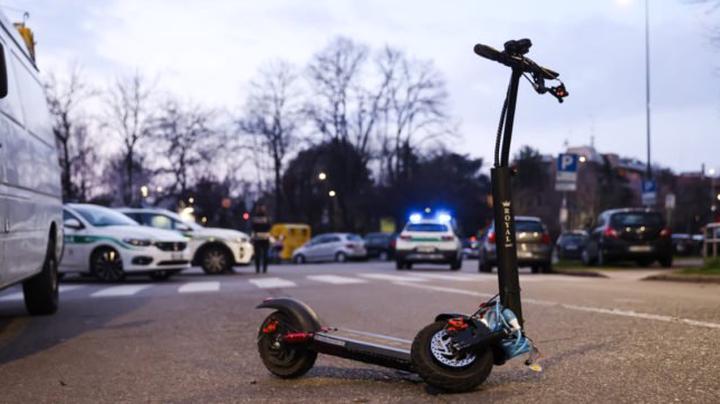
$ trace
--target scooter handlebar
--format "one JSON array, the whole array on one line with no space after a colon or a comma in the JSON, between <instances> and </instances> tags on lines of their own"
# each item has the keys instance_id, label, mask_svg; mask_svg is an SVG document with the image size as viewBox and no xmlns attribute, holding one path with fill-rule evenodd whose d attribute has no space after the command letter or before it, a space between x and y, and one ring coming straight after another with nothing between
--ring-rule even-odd
<instances>
[{"instance_id":1,"label":"scooter handlebar","mask_svg":"<svg viewBox=\"0 0 720 404\"><path fill-rule=\"evenodd\" d=\"M528 73L540 75L542 78L552 80L558 77L559 73L547 68L540 66L531 59L526 57L521 54L517 53L512 54L507 52L508 47L506 43L506 51L500 51L490 46L482 44L476 44L473 51L478 55L487 59L501 63L512 68L517 68ZM529 48L530 44L529 40L521 40L522 41L528 41L524 44ZM509 41L508 43L520 43L520 41Z\"/></svg>"}]
</instances>

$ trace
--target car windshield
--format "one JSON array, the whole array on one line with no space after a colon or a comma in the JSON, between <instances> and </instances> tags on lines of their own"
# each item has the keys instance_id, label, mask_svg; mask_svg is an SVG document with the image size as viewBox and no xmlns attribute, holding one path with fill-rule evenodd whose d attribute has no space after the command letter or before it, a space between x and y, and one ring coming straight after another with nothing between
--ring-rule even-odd
<instances>
[{"instance_id":1,"label":"car windshield","mask_svg":"<svg viewBox=\"0 0 720 404\"><path fill-rule=\"evenodd\" d=\"M540 233L544 232L543 226L540 222L536 221L522 220L517 220L515 224L516 232L540 232Z\"/></svg>"},{"instance_id":2,"label":"car windshield","mask_svg":"<svg viewBox=\"0 0 720 404\"><path fill-rule=\"evenodd\" d=\"M93 226L98 227L121 225L138 225L138 223L130 218L121 213L111 209L98 206L73 206L72 208L85 220Z\"/></svg>"},{"instance_id":3,"label":"car windshield","mask_svg":"<svg viewBox=\"0 0 720 404\"><path fill-rule=\"evenodd\" d=\"M662 218L660 214L655 212L624 212L614 214L611 219L611 225L614 227L636 227L641 226L660 227L662 224Z\"/></svg>"},{"instance_id":4,"label":"car windshield","mask_svg":"<svg viewBox=\"0 0 720 404\"><path fill-rule=\"evenodd\" d=\"M348 240L353 241L363 241L363 240L359 235L353 234L348 234L347 237Z\"/></svg>"},{"instance_id":5,"label":"car windshield","mask_svg":"<svg viewBox=\"0 0 720 404\"><path fill-rule=\"evenodd\" d=\"M197 230L203 228L200 224L186 220L179 215L171 211L167 211L163 210L161 213L172 218L173 219L182 223L186 225L195 230Z\"/></svg>"},{"instance_id":6,"label":"car windshield","mask_svg":"<svg viewBox=\"0 0 720 404\"><path fill-rule=\"evenodd\" d=\"M562 236L563 243L564 242L581 242L584 240L584 236L577 234L566 234Z\"/></svg>"},{"instance_id":7,"label":"car windshield","mask_svg":"<svg viewBox=\"0 0 720 404\"><path fill-rule=\"evenodd\" d=\"M448 231L448 227L444 224L434 223L412 223L407 225L405 229L406 231L423 232L444 232Z\"/></svg>"}]
</instances>

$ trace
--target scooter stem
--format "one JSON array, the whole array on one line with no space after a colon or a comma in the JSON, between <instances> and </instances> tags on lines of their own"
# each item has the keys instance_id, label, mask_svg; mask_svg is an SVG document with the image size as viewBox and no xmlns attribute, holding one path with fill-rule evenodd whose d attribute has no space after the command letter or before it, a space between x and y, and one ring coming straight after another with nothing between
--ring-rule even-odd
<instances>
[{"instance_id":1,"label":"scooter stem","mask_svg":"<svg viewBox=\"0 0 720 404\"><path fill-rule=\"evenodd\" d=\"M491 172L494 216L496 231L496 250L497 254L499 291L501 304L512 311L516 315L521 327L524 323L522 313L517 258L514 211L511 193L511 180L512 172L508 164L519 82L523 71L513 68L508 94L508 101L502 143L500 165L492 168Z\"/></svg>"}]
</instances>

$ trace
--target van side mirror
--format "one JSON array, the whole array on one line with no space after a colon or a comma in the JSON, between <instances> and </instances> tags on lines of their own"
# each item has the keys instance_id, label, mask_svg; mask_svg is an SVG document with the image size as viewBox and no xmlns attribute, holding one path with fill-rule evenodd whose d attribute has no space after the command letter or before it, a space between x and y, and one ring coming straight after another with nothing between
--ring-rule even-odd
<instances>
[{"instance_id":1,"label":"van side mirror","mask_svg":"<svg viewBox=\"0 0 720 404\"><path fill-rule=\"evenodd\" d=\"M84 226L77 219L73 218L69 218L64 221L64 227L67 228L71 229L76 230L82 229Z\"/></svg>"},{"instance_id":2,"label":"van side mirror","mask_svg":"<svg viewBox=\"0 0 720 404\"><path fill-rule=\"evenodd\" d=\"M0 43L0 99L5 98L8 93L8 85L7 64L7 60L6 62L4 47Z\"/></svg>"}]
</instances>

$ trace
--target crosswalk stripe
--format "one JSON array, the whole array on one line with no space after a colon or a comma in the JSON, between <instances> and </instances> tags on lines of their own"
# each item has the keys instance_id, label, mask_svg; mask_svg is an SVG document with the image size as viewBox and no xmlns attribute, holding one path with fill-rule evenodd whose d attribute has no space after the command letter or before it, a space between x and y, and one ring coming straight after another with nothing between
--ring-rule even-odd
<instances>
[{"instance_id":1,"label":"crosswalk stripe","mask_svg":"<svg viewBox=\"0 0 720 404\"><path fill-rule=\"evenodd\" d=\"M292 287L296 286L296 283L285 279L274 277L267 278L253 279L249 280L249 282L260 288L266 289L271 288L275 288Z\"/></svg>"},{"instance_id":2,"label":"crosswalk stripe","mask_svg":"<svg viewBox=\"0 0 720 404\"><path fill-rule=\"evenodd\" d=\"M220 282L214 281L208 281L206 282L189 282L184 284L178 288L178 293L185 293L208 292L212 292L220 290Z\"/></svg>"},{"instance_id":3,"label":"crosswalk stripe","mask_svg":"<svg viewBox=\"0 0 720 404\"><path fill-rule=\"evenodd\" d=\"M372 279L383 280L395 282L423 282L428 280L420 277L411 276L397 275L374 273L367 273L365 274L359 274L359 276Z\"/></svg>"},{"instance_id":4,"label":"crosswalk stripe","mask_svg":"<svg viewBox=\"0 0 720 404\"><path fill-rule=\"evenodd\" d=\"M145 285L124 285L116 286L105 288L95 292L90 295L92 297L108 297L125 296L129 296L134 295L143 290L151 287L152 285L143 284Z\"/></svg>"},{"instance_id":5,"label":"crosswalk stripe","mask_svg":"<svg viewBox=\"0 0 720 404\"><path fill-rule=\"evenodd\" d=\"M355 284L366 283L366 281L362 279L341 276L335 275L311 275L306 278L315 281L327 283L340 285L347 284Z\"/></svg>"},{"instance_id":6,"label":"crosswalk stripe","mask_svg":"<svg viewBox=\"0 0 720 404\"><path fill-rule=\"evenodd\" d=\"M83 288L86 285L60 285L59 288L59 292L62 293Z\"/></svg>"},{"instance_id":7,"label":"crosswalk stripe","mask_svg":"<svg viewBox=\"0 0 720 404\"><path fill-rule=\"evenodd\" d=\"M24 297L23 292L16 292L14 293L8 294L1 297L0 296L0 301L7 301L22 300Z\"/></svg>"}]
</instances>

